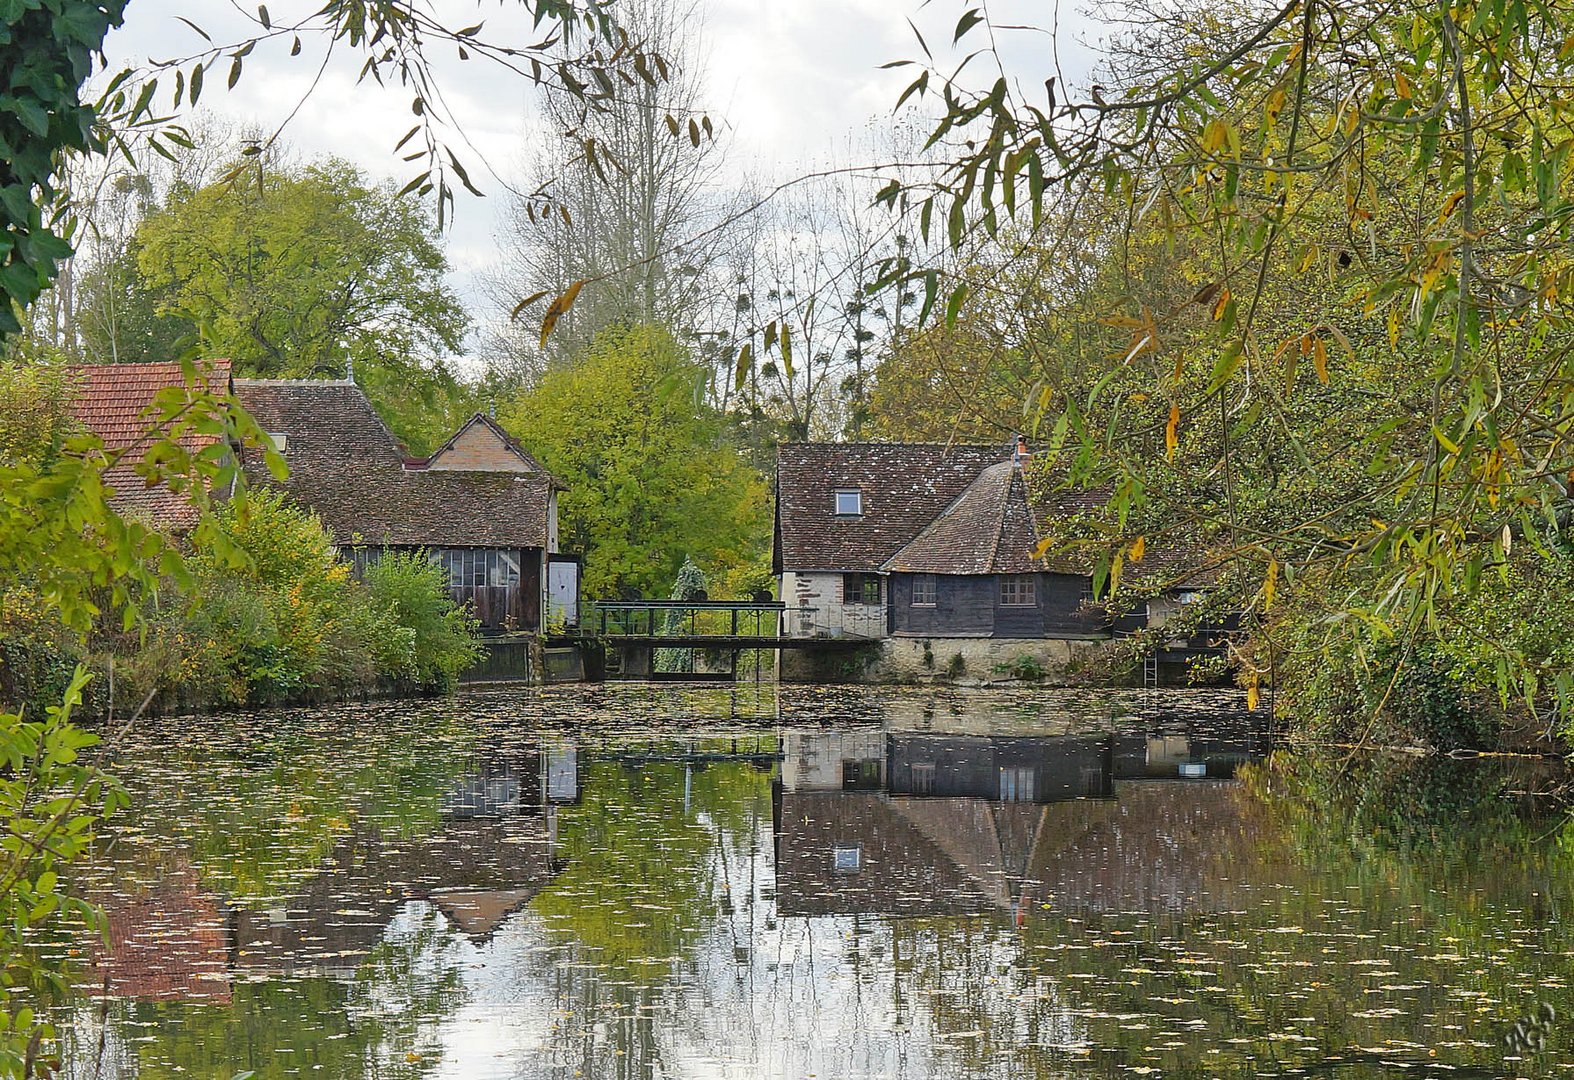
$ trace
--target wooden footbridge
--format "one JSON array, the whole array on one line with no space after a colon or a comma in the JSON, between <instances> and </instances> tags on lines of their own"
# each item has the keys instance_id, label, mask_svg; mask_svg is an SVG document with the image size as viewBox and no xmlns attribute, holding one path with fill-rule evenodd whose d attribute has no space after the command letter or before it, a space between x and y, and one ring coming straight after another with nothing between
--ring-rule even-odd
<instances>
[{"instance_id":1,"label":"wooden footbridge","mask_svg":"<svg viewBox=\"0 0 1574 1080\"><path fill-rule=\"evenodd\" d=\"M853 649L868 645L874 639L848 632L845 628L827 625L819 609L788 605L780 601L643 600L623 601L597 601L582 629L591 629L621 661L616 667L626 676L647 677L657 675L653 658L656 649L704 650L732 654L732 668L736 667L737 654L746 650L813 649Z\"/></svg>"}]
</instances>

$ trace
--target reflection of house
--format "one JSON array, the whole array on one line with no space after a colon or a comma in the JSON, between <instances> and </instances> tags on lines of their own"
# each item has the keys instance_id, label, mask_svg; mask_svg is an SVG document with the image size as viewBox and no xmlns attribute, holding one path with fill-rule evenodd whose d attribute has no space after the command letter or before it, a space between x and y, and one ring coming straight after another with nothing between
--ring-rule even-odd
<instances>
[{"instance_id":1,"label":"reflection of house","mask_svg":"<svg viewBox=\"0 0 1574 1080\"><path fill-rule=\"evenodd\" d=\"M167 866L138 868L140 872L157 876L146 884L119 878L94 883L88 897L105 914L104 941L89 974L93 982L113 996L138 1000L184 1000L226 1003L231 999L230 936L227 910L220 898L203 889L195 868L184 857Z\"/></svg>"},{"instance_id":2,"label":"reflection of house","mask_svg":"<svg viewBox=\"0 0 1574 1080\"><path fill-rule=\"evenodd\" d=\"M234 380L235 395L268 433L290 468L287 480L273 481L256 453L247 453L247 474L257 483L281 487L298 503L318 513L338 544L362 567L388 551L425 550L448 571L455 600L471 604L486 629L540 630L545 609L550 620L577 621L577 562L557 556L557 493L562 486L528 453L488 418L477 413L427 459L411 458L380 419L359 387L350 380Z\"/></svg>"},{"instance_id":3,"label":"reflection of house","mask_svg":"<svg viewBox=\"0 0 1574 1080\"><path fill-rule=\"evenodd\" d=\"M401 908L414 899L430 902L458 931L479 942L486 939L552 881L564 866L557 854L556 804L578 797L578 775L573 747L486 760L476 774L460 780L441 800L441 821L432 833L410 840L376 828L376 812L368 813L303 881L297 892L264 909L229 903L200 882L196 869L182 861L172 869L138 866L161 876L141 889L105 886L92 896L107 915L111 950L97 964L113 995L133 998L226 1000L234 973L304 972L339 977L351 977Z\"/></svg>"},{"instance_id":4,"label":"reflection of house","mask_svg":"<svg viewBox=\"0 0 1574 1080\"><path fill-rule=\"evenodd\" d=\"M775 813L779 905L784 914L931 913L1020 909L1047 902L1056 910L1180 911L1215 908L1223 894L1210 875L1243 840L1238 810L1227 786L1216 782L1158 783L1118 781L1117 775L1188 777L1181 764L1211 761L1215 774L1247 756L1252 748L1218 739L1194 742L1181 738L988 738L868 732L851 739L845 734L789 733Z\"/></svg>"}]
</instances>

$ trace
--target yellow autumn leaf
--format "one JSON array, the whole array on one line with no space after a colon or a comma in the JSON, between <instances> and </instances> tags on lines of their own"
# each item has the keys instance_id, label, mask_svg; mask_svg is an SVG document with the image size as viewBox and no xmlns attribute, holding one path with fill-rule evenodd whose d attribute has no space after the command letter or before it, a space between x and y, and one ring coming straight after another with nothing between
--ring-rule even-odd
<instances>
[{"instance_id":1,"label":"yellow autumn leaf","mask_svg":"<svg viewBox=\"0 0 1574 1080\"><path fill-rule=\"evenodd\" d=\"M543 318L539 345L544 348L548 338L559 320L573 305L586 281L582 279L574 282L561 294L553 300Z\"/></svg>"},{"instance_id":2,"label":"yellow autumn leaf","mask_svg":"<svg viewBox=\"0 0 1574 1080\"><path fill-rule=\"evenodd\" d=\"M1313 339L1313 363L1315 371L1320 382L1326 386L1329 382L1326 347L1322 338L1318 336Z\"/></svg>"},{"instance_id":3,"label":"yellow autumn leaf","mask_svg":"<svg viewBox=\"0 0 1574 1080\"><path fill-rule=\"evenodd\" d=\"M1255 711L1259 703L1259 689L1255 682L1246 687L1246 704L1249 711Z\"/></svg>"},{"instance_id":4,"label":"yellow autumn leaf","mask_svg":"<svg viewBox=\"0 0 1574 1080\"><path fill-rule=\"evenodd\" d=\"M1440 211L1438 218L1439 223L1446 220L1456 211L1459 204L1465 197L1465 191L1461 189L1452 193L1445 201Z\"/></svg>"},{"instance_id":5,"label":"yellow autumn leaf","mask_svg":"<svg viewBox=\"0 0 1574 1080\"><path fill-rule=\"evenodd\" d=\"M1138 536L1131 544L1128 549L1128 558L1133 562L1140 562L1145 554L1145 536Z\"/></svg>"},{"instance_id":6,"label":"yellow autumn leaf","mask_svg":"<svg viewBox=\"0 0 1574 1080\"><path fill-rule=\"evenodd\" d=\"M1166 459L1173 459L1174 453L1178 445L1178 426L1180 419L1180 412L1178 404L1172 404L1168 421L1165 429Z\"/></svg>"},{"instance_id":7,"label":"yellow autumn leaf","mask_svg":"<svg viewBox=\"0 0 1574 1080\"><path fill-rule=\"evenodd\" d=\"M1270 559L1264 583L1264 610L1271 609L1276 595L1279 572L1279 565L1276 559Z\"/></svg>"}]
</instances>

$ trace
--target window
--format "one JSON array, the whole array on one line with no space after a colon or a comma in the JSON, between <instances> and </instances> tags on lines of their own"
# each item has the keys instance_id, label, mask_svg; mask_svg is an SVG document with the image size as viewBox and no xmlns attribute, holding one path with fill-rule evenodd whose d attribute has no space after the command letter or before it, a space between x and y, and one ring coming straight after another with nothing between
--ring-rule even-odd
<instances>
[{"instance_id":1,"label":"window","mask_svg":"<svg viewBox=\"0 0 1574 1080\"><path fill-rule=\"evenodd\" d=\"M843 575L843 603L848 604L863 604L878 605L881 601L881 578L878 574L848 573Z\"/></svg>"},{"instance_id":2,"label":"window","mask_svg":"<svg viewBox=\"0 0 1574 1080\"><path fill-rule=\"evenodd\" d=\"M447 570L451 588L464 589L486 587L518 588L521 578L518 550L449 548L436 550L430 554L431 560Z\"/></svg>"},{"instance_id":3,"label":"window","mask_svg":"<svg viewBox=\"0 0 1574 1080\"><path fill-rule=\"evenodd\" d=\"M1003 802L1031 802L1036 800L1036 770L1031 767L1005 767L999 769L999 799Z\"/></svg>"},{"instance_id":4,"label":"window","mask_svg":"<svg viewBox=\"0 0 1574 1080\"><path fill-rule=\"evenodd\" d=\"M936 578L934 574L916 574L913 579L911 605L916 606L922 606L931 607L936 605Z\"/></svg>"},{"instance_id":5,"label":"window","mask_svg":"<svg viewBox=\"0 0 1574 1080\"><path fill-rule=\"evenodd\" d=\"M936 772L936 765L932 762L914 763L911 767L911 794L933 794Z\"/></svg>"},{"instance_id":6,"label":"window","mask_svg":"<svg viewBox=\"0 0 1574 1080\"><path fill-rule=\"evenodd\" d=\"M1000 580L1000 602L1002 606L1034 606L1036 602L1035 577L1030 575L1001 575Z\"/></svg>"},{"instance_id":7,"label":"window","mask_svg":"<svg viewBox=\"0 0 1574 1080\"><path fill-rule=\"evenodd\" d=\"M842 762L843 774L842 786L844 790L879 790L882 784L883 760L878 758L846 759Z\"/></svg>"},{"instance_id":8,"label":"window","mask_svg":"<svg viewBox=\"0 0 1574 1080\"><path fill-rule=\"evenodd\" d=\"M833 848L833 870L837 873L857 873L861 868L861 845L838 845Z\"/></svg>"},{"instance_id":9,"label":"window","mask_svg":"<svg viewBox=\"0 0 1574 1080\"><path fill-rule=\"evenodd\" d=\"M860 490L837 490L835 494L835 512L837 516L846 516L850 517L861 516L862 511Z\"/></svg>"},{"instance_id":10,"label":"window","mask_svg":"<svg viewBox=\"0 0 1574 1080\"><path fill-rule=\"evenodd\" d=\"M288 436L284 433L268 433L267 436L274 450L281 454L286 454L288 447Z\"/></svg>"}]
</instances>

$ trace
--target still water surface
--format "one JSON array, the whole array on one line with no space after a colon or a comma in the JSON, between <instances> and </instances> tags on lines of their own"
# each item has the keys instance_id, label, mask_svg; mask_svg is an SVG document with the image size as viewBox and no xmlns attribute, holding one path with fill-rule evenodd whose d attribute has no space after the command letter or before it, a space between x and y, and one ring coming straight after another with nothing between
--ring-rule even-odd
<instances>
[{"instance_id":1,"label":"still water surface","mask_svg":"<svg viewBox=\"0 0 1574 1080\"><path fill-rule=\"evenodd\" d=\"M1574 1017L1573 836L1542 789L1553 779L1493 762L1263 760L1271 745L1229 696L611 686L481 693L459 699L168 722L143 728L114 755L134 802L107 839L102 867L77 885L107 913L107 947L91 946L68 1038L76 1078L291 1076L352 1078L1493 1077L1574 1076L1565 1017Z\"/></svg>"}]
</instances>

